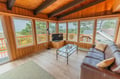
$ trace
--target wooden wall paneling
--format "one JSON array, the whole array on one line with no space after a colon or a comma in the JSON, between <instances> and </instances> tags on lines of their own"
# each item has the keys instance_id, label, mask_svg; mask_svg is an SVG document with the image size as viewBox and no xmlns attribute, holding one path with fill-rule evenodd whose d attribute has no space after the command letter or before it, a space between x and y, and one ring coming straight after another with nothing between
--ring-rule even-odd
<instances>
[{"instance_id":1,"label":"wooden wall paneling","mask_svg":"<svg viewBox=\"0 0 120 79\"><path fill-rule=\"evenodd\" d=\"M97 19L95 19L94 26L93 35L93 39L92 44L94 45L95 44L96 36L97 23Z\"/></svg>"}]
</instances>

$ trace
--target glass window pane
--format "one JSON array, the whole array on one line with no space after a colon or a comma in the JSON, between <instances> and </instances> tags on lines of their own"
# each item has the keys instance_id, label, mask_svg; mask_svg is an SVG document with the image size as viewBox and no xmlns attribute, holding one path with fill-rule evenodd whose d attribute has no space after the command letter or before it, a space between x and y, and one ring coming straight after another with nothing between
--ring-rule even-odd
<instances>
[{"instance_id":1,"label":"glass window pane","mask_svg":"<svg viewBox=\"0 0 120 79\"><path fill-rule=\"evenodd\" d=\"M42 43L47 42L48 36L47 35L47 31L46 22L41 21L37 21L35 22L36 24L36 28L37 40L38 43Z\"/></svg>"},{"instance_id":2,"label":"glass window pane","mask_svg":"<svg viewBox=\"0 0 120 79\"><path fill-rule=\"evenodd\" d=\"M114 40L116 28L117 26L118 18L114 18L110 19L99 19L97 20L97 24L96 37L96 43L102 43L111 44Z\"/></svg>"},{"instance_id":3,"label":"glass window pane","mask_svg":"<svg viewBox=\"0 0 120 79\"><path fill-rule=\"evenodd\" d=\"M49 31L52 35L52 33L56 33L56 23L49 23Z\"/></svg>"},{"instance_id":4,"label":"glass window pane","mask_svg":"<svg viewBox=\"0 0 120 79\"><path fill-rule=\"evenodd\" d=\"M94 20L88 20L90 21L86 20L88 21L80 21L80 39L79 37L80 42L87 43L92 43L93 37L94 24Z\"/></svg>"},{"instance_id":5,"label":"glass window pane","mask_svg":"<svg viewBox=\"0 0 120 79\"><path fill-rule=\"evenodd\" d=\"M73 41L77 42L77 38L78 28L78 22L68 22L68 41Z\"/></svg>"},{"instance_id":6,"label":"glass window pane","mask_svg":"<svg viewBox=\"0 0 120 79\"><path fill-rule=\"evenodd\" d=\"M59 33L63 33L63 37L65 38L62 39L66 40L66 23L59 23Z\"/></svg>"},{"instance_id":7,"label":"glass window pane","mask_svg":"<svg viewBox=\"0 0 120 79\"><path fill-rule=\"evenodd\" d=\"M52 34L56 33L56 23L50 22L49 25L49 29L50 37L50 41L52 41Z\"/></svg>"},{"instance_id":8,"label":"glass window pane","mask_svg":"<svg viewBox=\"0 0 120 79\"><path fill-rule=\"evenodd\" d=\"M32 28L32 24L31 20L26 19L14 18L13 19L14 24L16 39L17 47L21 47L31 45L33 45L33 41Z\"/></svg>"}]
</instances>

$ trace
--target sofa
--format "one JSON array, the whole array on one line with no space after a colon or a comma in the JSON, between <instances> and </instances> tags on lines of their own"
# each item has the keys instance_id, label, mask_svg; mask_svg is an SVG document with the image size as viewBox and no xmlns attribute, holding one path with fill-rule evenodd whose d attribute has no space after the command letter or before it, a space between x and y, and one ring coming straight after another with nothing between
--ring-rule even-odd
<instances>
[{"instance_id":1,"label":"sofa","mask_svg":"<svg viewBox=\"0 0 120 79\"><path fill-rule=\"evenodd\" d=\"M120 74L118 73L114 73L116 72L111 71L111 67L116 64L117 65L119 66L120 64L120 49L114 44L110 44L112 45L107 45L104 51L103 52L95 48L95 45L91 48L90 49L86 57L85 57L81 66L81 70L80 79L120 79ZM102 61L106 59L110 58L113 57L115 58L115 60L113 64L106 68L99 68L95 65Z\"/></svg>"}]
</instances>

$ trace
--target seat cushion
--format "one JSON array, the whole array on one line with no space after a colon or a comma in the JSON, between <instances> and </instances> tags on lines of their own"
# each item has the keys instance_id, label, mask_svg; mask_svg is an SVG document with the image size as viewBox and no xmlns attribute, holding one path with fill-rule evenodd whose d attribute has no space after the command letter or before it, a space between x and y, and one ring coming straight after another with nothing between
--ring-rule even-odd
<instances>
[{"instance_id":1,"label":"seat cushion","mask_svg":"<svg viewBox=\"0 0 120 79\"><path fill-rule=\"evenodd\" d=\"M85 57L84 61L82 62L84 63L92 66L97 67L96 64L97 64L102 61L94 58L89 57Z\"/></svg>"},{"instance_id":2,"label":"seat cushion","mask_svg":"<svg viewBox=\"0 0 120 79\"><path fill-rule=\"evenodd\" d=\"M98 50L95 48L90 48L90 50L88 51L93 52L100 54L105 54L99 50Z\"/></svg>"},{"instance_id":3,"label":"seat cushion","mask_svg":"<svg viewBox=\"0 0 120 79\"><path fill-rule=\"evenodd\" d=\"M90 52L92 51L88 52L87 56L93 58L103 61L101 60L104 60L104 53L100 52Z\"/></svg>"}]
</instances>

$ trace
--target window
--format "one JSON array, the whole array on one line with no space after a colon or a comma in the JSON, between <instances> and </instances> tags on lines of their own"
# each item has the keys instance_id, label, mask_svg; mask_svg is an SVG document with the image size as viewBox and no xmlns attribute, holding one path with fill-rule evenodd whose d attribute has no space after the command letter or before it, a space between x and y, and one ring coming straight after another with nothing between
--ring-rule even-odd
<instances>
[{"instance_id":1,"label":"window","mask_svg":"<svg viewBox=\"0 0 120 79\"><path fill-rule=\"evenodd\" d=\"M80 21L80 36L79 41L85 43L92 43L93 37L94 24L94 20L88 20L86 21Z\"/></svg>"},{"instance_id":2,"label":"window","mask_svg":"<svg viewBox=\"0 0 120 79\"><path fill-rule=\"evenodd\" d=\"M116 28L117 26L118 18L114 18L110 19L99 19L97 20L97 24L96 37L96 41L94 42L98 43L102 43L111 44L114 40Z\"/></svg>"},{"instance_id":3,"label":"window","mask_svg":"<svg viewBox=\"0 0 120 79\"><path fill-rule=\"evenodd\" d=\"M52 33L56 33L56 23L49 23L49 31L52 35Z\"/></svg>"},{"instance_id":4,"label":"window","mask_svg":"<svg viewBox=\"0 0 120 79\"><path fill-rule=\"evenodd\" d=\"M59 23L59 33L63 33L63 39L66 40L66 23Z\"/></svg>"},{"instance_id":5,"label":"window","mask_svg":"<svg viewBox=\"0 0 120 79\"><path fill-rule=\"evenodd\" d=\"M37 43L42 43L47 42L47 37L48 39L47 32L46 22L41 21L37 21L35 22L36 24L36 29L37 39Z\"/></svg>"},{"instance_id":6,"label":"window","mask_svg":"<svg viewBox=\"0 0 120 79\"><path fill-rule=\"evenodd\" d=\"M77 39L78 27L78 22L69 22L68 25L68 41L76 41L77 43Z\"/></svg>"},{"instance_id":7,"label":"window","mask_svg":"<svg viewBox=\"0 0 120 79\"><path fill-rule=\"evenodd\" d=\"M32 21L28 19L16 18L15 17L13 18L14 26L15 30L16 40L17 47L21 47L31 45L33 45L33 41L32 28Z\"/></svg>"},{"instance_id":8,"label":"window","mask_svg":"<svg viewBox=\"0 0 120 79\"><path fill-rule=\"evenodd\" d=\"M56 23L50 22L49 25L49 29L50 37L50 41L52 41L52 34L55 34L56 32Z\"/></svg>"}]
</instances>

